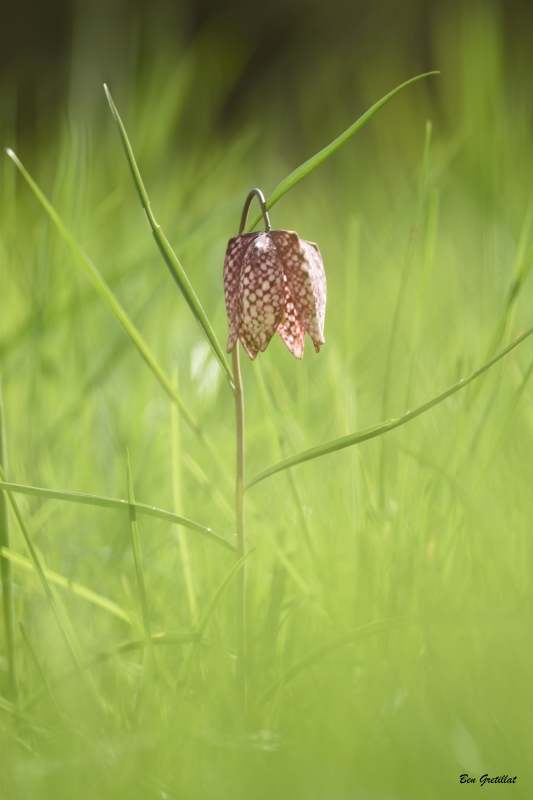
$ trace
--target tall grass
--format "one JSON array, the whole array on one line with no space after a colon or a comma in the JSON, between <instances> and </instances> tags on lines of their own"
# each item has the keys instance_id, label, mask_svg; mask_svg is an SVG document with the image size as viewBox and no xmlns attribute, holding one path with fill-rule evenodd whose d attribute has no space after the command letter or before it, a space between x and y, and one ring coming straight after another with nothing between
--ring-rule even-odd
<instances>
[{"instance_id":1,"label":"tall grass","mask_svg":"<svg viewBox=\"0 0 533 800\"><path fill-rule=\"evenodd\" d=\"M112 117L88 129L74 119L56 131L55 144L14 140L5 101L3 143L17 153L135 328L169 385L146 363L89 280L8 158L1 163L0 276L0 370L3 387L9 487L25 532L21 538L13 515L2 561L11 564L19 693L10 692L9 640L3 639L0 679L1 786L5 798L135 797L448 798L461 795L460 773L518 776L516 785L495 787L505 796L527 797L532 778L527 749L531 737L531 446L533 434L530 340L520 343L472 383L410 422L384 435L273 474L247 490L247 647L248 711L244 721L235 680L238 641L233 584L237 579L233 471L235 452L233 394L216 357L153 244ZM403 91L354 138L271 208L272 223L319 243L329 280L325 348L297 363L278 340L253 365L242 358L248 480L285 458L381 423L382 407L395 420L471 373L531 327L531 158L528 88L504 70L496 11L475 5L458 20L435 19L435 49L442 75ZM378 98L409 75L394 61L355 75L353 108L341 98L341 65L322 63L298 85L300 127L263 96L248 109L249 127L224 132L213 124L219 96L194 104L195 54L187 53L166 69L190 103L159 91L160 65L145 74L130 103L118 104L158 220L185 270L219 343L227 337L221 269L227 240L235 234L243 200L252 185L270 195L290 172L331 141ZM52 493L19 493L16 485L96 496L107 504L67 502ZM195 421L176 415L177 396Z\"/></svg>"}]
</instances>

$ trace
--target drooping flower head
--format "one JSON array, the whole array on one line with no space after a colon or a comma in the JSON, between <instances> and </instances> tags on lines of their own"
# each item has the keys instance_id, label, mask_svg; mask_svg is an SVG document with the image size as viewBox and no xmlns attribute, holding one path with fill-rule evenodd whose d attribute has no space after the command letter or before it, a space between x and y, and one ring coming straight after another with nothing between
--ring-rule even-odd
<instances>
[{"instance_id":1,"label":"drooping flower head","mask_svg":"<svg viewBox=\"0 0 533 800\"><path fill-rule=\"evenodd\" d=\"M322 259L317 245L302 239L293 231L271 230L262 194L255 188L248 197L241 222L241 232L245 226L248 207L254 195L259 198L267 226L266 232L240 234L229 241L224 264L224 287L229 326L227 351L231 352L239 339L252 360L260 350L264 352L276 330L290 351L298 358L303 358L305 331L309 333L317 353L325 341L323 336L326 296L326 280Z\"/></svg>"}]
</instances>

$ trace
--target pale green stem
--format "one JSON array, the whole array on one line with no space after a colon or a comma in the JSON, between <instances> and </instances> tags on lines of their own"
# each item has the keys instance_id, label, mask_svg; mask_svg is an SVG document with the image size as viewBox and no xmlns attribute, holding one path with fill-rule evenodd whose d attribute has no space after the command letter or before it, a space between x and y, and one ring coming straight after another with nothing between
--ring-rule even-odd
<instances>
[{"instance_id":1,"label":"pale green stem","mask_svg":"<svg viewBox=\"0 0 533 800\"><path fill-rule=\"evenodd\" d=\"M244 480L245 458L244 427L244 401L239 357L238 342L232 352L232 356L234 383L234 392L236 416L236 522L237 550L242 558L246 552L246 546L244 516L244 497L245 487ZM242 566L237 578L237 682L242 704L242 710L246 711L246 579L245 566Z\"/></svg>"}]
</instances>

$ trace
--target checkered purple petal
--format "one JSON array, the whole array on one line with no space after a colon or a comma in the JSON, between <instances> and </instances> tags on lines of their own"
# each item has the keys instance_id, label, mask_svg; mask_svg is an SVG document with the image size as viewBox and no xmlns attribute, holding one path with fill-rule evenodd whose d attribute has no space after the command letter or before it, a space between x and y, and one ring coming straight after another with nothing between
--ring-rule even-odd
<instances>
[{"instance_id":1,"label":"checkered purple petal","mask_svg":"<svg viewBox=\"0 0 533 800\"><path fill-rule=\"evenodd\" d=\"M224 288L229 330L227 349L228 353L232 351L237 342L242 313L242 309L240 301L239 285L241 276L243 258L247 249L260 234L256 232L240 235L229 240L226 252L223 275L224 279Z\"/></svg>"},{"instance_id":2,"label":"checkered purple petal","mask_svg":"<svg viewBox=\"0 0 533 800\"><path fill-rule=\"evenodd\" d=\"M258 352L266 349L281 320L285 305L285 293L282 264L278 253L269 233L260 233L248 248L243 256L239 285L239 302L241 310L241 321L239 329L239 337L251 358L255 358Z\"/></svg>"}]
</instances>

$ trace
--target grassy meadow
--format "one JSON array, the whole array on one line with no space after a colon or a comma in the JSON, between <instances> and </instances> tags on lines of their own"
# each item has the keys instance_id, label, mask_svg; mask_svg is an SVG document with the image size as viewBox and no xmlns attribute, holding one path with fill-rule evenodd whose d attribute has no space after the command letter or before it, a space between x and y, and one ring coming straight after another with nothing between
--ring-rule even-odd
<instances>
[{"instance_id":1,"label":"grassy meadow","mask_svg":"<svg viewBox=\"0 0 533 800\"><path fill-rule=\"evenodd\" d=\"M533 339L526 339L471 384L412 421L371 440L295 466L253 485L246 493L248 692L247 713L242 716L236 681L236 575L216 593L236 563L235 546L235 413L231 388L152 239L104 93L89 119L65 105L57 118L46 115L16 141L16 94L5 90L0 101L1 144L13 149L100 273L158 362L175 397L158 380L8 156L0 160L0 363L5 429L5 479L14 484L128 500L163 509L213 530L223 543L168 519L112 508L17 491L0 525L11 541L3 551L4 586L11 568L16 688L4 624L0 634L0 792L5 800L179 799L424 800L463 797L479 787L459 785L460 774L518 777L515 785L484 785L486 794L523 799L531 795L533 567ZM325 346L317 356L308 337L303 361L294 360L277 335L253 364L241 353L245 401L247 480L288 455L400 416L468 376L533 325L533 179L531 57L505 47L496 6L473 5L457 18L435 17L431 45L435 75L406 88L335 154L284 196L270 211L273 228L287 228L320 245L328 281ZM236 234L244 198L255 185L268 195L290 172L335 138L386 93L426 69L385 42L347 62L331 56L302 62L285 94L275 94L284 69L261 80L238 118L221 123L220 113L250 54L212 30L180 53L156 52L129 87L114 93L156 216L190 280L224 350L228 333L221 272L227 240Z\"/></svg>"}]
</instances>

